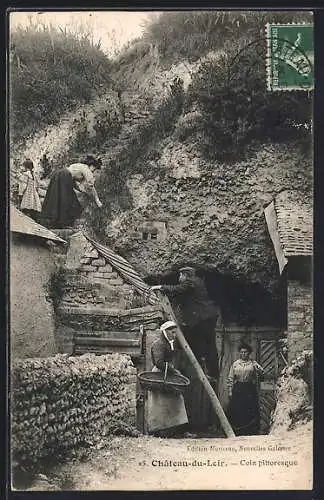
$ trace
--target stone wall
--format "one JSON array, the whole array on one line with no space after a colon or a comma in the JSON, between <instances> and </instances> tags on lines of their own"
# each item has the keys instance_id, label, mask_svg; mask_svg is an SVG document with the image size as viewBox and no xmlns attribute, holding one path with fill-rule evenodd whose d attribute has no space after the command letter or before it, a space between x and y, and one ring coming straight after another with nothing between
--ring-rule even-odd
<instances>
[{"instance_id":1,"label":"stone wall","mask_svg":"<svg viewBox=\"0 0 324 500\"><path fill-rule=\"evenodd\" d=\"M53 231L69 243L66 247L59 248L55 245L51 245L53 257L60 274L59 278L60 288L57 306L56 325L56 336L58 344L59 352L71 353L73 349L73 337L78 328L73 329L68 318L62 321L62 315L57 309L73 310L71 317L80 310L87 323L87 329L93 332L96 328L92 321L98 309L100 314L104 311L122 311L145 306L147 302L138 293L132 285L127 284L124 280L106 260L102 258L94 247L85 237L81 231L60 230ZM106 331L108 327L100 328Z\"/></svg>"},{"instance_id":2,"label":"stone wall","mask_svg":"<svg viewBox=\"0 0 324 500\"><path fill-rule=\"evenodd\" d=\"M58 312L57 328L56 333L61 352L80 354L90 352L98 354L104 354L108 352L121 352L128 353L132 358L138 373L152 369L151 346L159 334L159 327L164 319L164 315L158 306L148 306L141 308L122 310L105 309L96 307L74 307L65 305L60 308ZM136 425L138 430L145 434L147 420L145 416L147 409L145 402L145 393L138 380L136 380L136 390L133 383L129 385L128 392L136 395ZM124 340L131 339L130 345L114 346L109 340L118 336ZM142 339L135 348L134 343L138 339Z\"/></svg>"},{"instance_id":3,"label":"stone wall","mask_svg":"<svg viewBox=\"0 0 324 500\"><path fill-rule=\"evenodd\" d=\"M66 280L66 284L62 300L65 304L72 305L79 305L83 306L87 304L91 306L94 304L105 308L120 309L128 309L133 307L145 305L145 302L132 285L127 284L123 278L119 274L98 252L80 231L71 235L69 239L69 246L64 264Z\"/></svg>"},{"instance_id":4,"label":"stone wall","mask_svg":"<svg viewBox=\"0 0 324 500\"><path fill-rule=\"evenodd\" d=\"M28 469L46 458L60 457L67 451L86 444L93 446L105 436L109 436L116 433L131 432L135 427L136 399L136 372L130 358L121 354L98 356L90 354L85 356L75 357L60 355L43 359L31 359L15 362L12 368L12 451L14 460Z\"/></svg>"},{"instance_id":5,"label":"stone wall","mask_svg":"<svg viewBox=\"0 0 324 500\"><path fill-rule=\"evenodd\" d=\"M288 280L288 298L287 302L288 316L288 360L291 361L297 357L305 350L311 350L313 347L313 303L312 290L311 286L302 283L296 280Z\"/></svg>"},{"instance_id":6,"label":"stone wall","mask_svg":"<svg viewBox=\"0 0 324 500\"><path fill-rule=\"evenodd\" d=\"M158 334L158 328L165 318L159 306L149 305L133 286L126 283L121 275L106 261L86 238L81 231L73 234L61 234L61 231L54 231L69 242L66 253L59 252L53 247L55 258L60 266L60 291L56 311L56 339L60 353L77 355L88 354L106 355L108 353L122 353L130 356L136 366L138 373L152 368L150 349L152 343ZM129 396L133 395L136 400L136 421L137 429L141 432L146 433L145 402L145 394L138 381L131 380L127 388Z\"/></svg>"}]
</instances>

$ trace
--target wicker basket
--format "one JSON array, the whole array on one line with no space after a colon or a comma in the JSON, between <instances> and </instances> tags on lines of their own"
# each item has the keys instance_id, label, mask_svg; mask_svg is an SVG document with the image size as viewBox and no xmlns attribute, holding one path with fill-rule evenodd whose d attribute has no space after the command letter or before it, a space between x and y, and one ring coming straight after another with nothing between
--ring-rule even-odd
<instances>
[{"instance_id":1,"label":"wicker basket","mask_svg":"<svg viewBox=\"0 0 324 500\"><path fill-rule=\"evenodd\" d=\"M161 372L150 372L143 372L138 375L138 378L143 388L148 390L161 392L174 393L178 394L183 392L190 384L190 380L186 377L182 375L176 374L168 374L164 381L164 374Z\"/></svg>"}]
</instances>

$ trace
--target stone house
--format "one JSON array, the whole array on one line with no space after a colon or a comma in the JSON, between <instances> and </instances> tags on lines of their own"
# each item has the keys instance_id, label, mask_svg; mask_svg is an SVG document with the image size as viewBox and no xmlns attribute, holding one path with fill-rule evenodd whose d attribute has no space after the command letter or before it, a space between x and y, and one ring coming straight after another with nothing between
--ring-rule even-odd
<instances>
[{"instance_id":1,"label":"stone house","mask_svg":"<svg viewBox=\"0 0 324 500\"><path fill-rule=\"evenodd\" d=\"M55 261L48 243L50 242L55 245L64 245L65 241L21 212L12 205L10 209L10 231L11 235L10 246L10 343L12 358L44 357L54 355L57 351L55 341L55 321L53 304L50 298L50 292L49 288L52 276L56 269Z\"/></svg>"},{"instance_id":2,"label":"stone house","mask_svg":"<svg viewBox=\"0 0 324 500\"><path fill-rule=\"evenodd\" d=\"M286 326L288 349L288 361L293 360L305 350L311 350L313 346L313 309L312 276L313 234L313 222L312 207L310 201L302 200L300 195L293 191L282 191L265 209L265 217L278 262L280 273L283 277L286 288L286 300L287 322Z\"/></svg>"}]
</instances>

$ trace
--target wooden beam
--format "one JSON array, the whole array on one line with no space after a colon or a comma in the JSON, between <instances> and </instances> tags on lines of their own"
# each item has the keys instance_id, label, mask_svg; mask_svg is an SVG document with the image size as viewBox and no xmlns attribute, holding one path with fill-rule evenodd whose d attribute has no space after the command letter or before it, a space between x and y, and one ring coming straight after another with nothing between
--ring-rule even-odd
<instances>
[{"instance_id":1,"label":"wooden beam","mask_svg":"<svg viewBox=\"0 0 324 500\"><path fill-rule=\"evenodd\" d=\"M117 338L106 338L84 337L75 337L75 343L78 345L100 346L104 347L115 346L138 347L140 348L141 344L139 339Z\"/></svg>"},{"instance_id":2,"label":"wooden beam","mask_svg":"<svg viewBox=\"0 0 324 500\"><path fill-rule=\"evenodd\" d=\"M186 340L179 326L168 297L167 297L160 292L157 292L158 297L165 312L169 318L174 320L177 325L177 338L182 348L195 370L199 379L206 391L210 399L213 408L221 423L223 429L227 437L235 437L235 434L225 414L216 394L215 393L204 372L191 349Z\"/></svg>"},{"instance_id":3,"label":"wooden beam","mask_svg":"<svg viewBox=\"0 0 324 500\"><path fill-rule=\"evenodd\" d=\"M128 309L112 309L100 308L96 306L74 306L70 305L68 306L62 306L58 308L58 313L65 315L78 315L93 316L116 317L116 318L123 317L134 317L136 314L139 318L144 320L148 318L161 318L161 311L159 307L154 305L146 306L140 308Z\"/></svg>"},{"instance_id":4,"label":"wooden beam","mask_svg":"<svg viewBox=\"0 0 324 500\"><path fill-rule=\"evenodd\" d=\"M92 332L86 331L78 331L75 335L75 339L103 339L107 340L116 339L126 339L135 340L140 343L141 339L141 334L139 328L135 330L131 331L122 331L96 330Z\"/></svg>"},{"instance_id":5,"label":"wooden beam","mask_svg":"<svg viewBox=\"0 0 324 500\"><path fill-rule=\"evenodd\" d=\"M109 347L89 346L81 346L81 345L75 347L74 354L80 354L78 355L91 353L100 355L117 353L122 354L126 354L133 357L140 357L140 353L139 350L135 350L134 348L128 347L130 348L124 347L124 348L113 346Z\"/></svg>"}]
</instances>

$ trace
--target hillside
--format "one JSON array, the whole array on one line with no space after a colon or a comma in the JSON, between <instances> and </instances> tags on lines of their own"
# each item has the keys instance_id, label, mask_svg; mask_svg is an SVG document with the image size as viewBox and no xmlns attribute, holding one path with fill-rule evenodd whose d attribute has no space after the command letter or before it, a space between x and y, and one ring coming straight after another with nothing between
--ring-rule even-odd
<instances>
[{"instance_id":1,"label":"hillside","mask_svg":"<svg viewBox=\"0 0 324 500\"><path fill-rule=\"evenodd\" d=\"M25 146L26 139L50 125L59 123L62 114L79 106L87 103L95 96L102 93L103 87L111 87L113 83L110 77L112 64L101 49L99 44L94 44L89 33L85 32L76 33L39 23L31 23L26 26L19 26L10 33L10 98L11 102L10 127L11 139L13 143Z\"/></svg>"},{"instance_id":2,"label":"hillside","mask_svg":"<svg viewBox=\"0 0 324 500\"><path fill-rule=\"evenodd\" d=\"M24 146L13 149L12 172L17 171L22 156L29 156L37 161L47 150L54 169L93 150L103 158L104 168L98 180L98 191L105 205L101 211L91 205L85 212L84 225L96 238L110 246L130 261L143 276L152 281L172 278L172 274L181 264L195 264L202 273L214 272L219 277L226 276L252 286L260 286L276 296L280 284L274 252L266 227L263 208L282 189L297 189L302 196L310 197L312 184L312 171L309 151L310 145L311 96L294 92L286 94L268 95L265 89L264 47L262 43L243 54L234 68L229 66L232 57L264 29L267 14L244 19L243 13L221 18L214 13L213 22L203 15L195 19L186 15L165 13L159 21L148 26L142 39L134 41L111 66L109 73L119 92L106 87L87 104L79 103L76 109L62 114L59 121L31 137ZM161 36L167 25L169 45L163 46ZM230 87L223 87L228 68L231 72ZM207 34L214 33L213 41L206 45ZM293 12L280 19L294 20ZM202 27L208 20L208 25L202 38Z\"/></svg>"}]
</instances>

